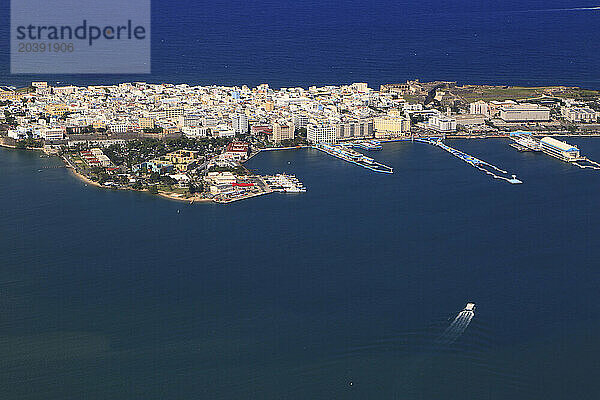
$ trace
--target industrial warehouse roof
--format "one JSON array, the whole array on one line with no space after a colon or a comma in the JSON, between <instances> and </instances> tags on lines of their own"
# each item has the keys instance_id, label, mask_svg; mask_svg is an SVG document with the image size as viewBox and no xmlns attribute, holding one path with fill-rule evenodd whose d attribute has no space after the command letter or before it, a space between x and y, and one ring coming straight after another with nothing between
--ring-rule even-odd
<instances>
[{"instance_id":1,"label":"industrial warehouse roof","mask_svg":"<svg viewBox=\"0 0 600 400\"><path fill-rule=\"evenodd\" d=\"M574 146L570 145L566 143L555 139L551 137L545 137L540 141L542 142L559 149L559 150L566 151L577 151L578 149Z\"/></svg>"}]
</instances>

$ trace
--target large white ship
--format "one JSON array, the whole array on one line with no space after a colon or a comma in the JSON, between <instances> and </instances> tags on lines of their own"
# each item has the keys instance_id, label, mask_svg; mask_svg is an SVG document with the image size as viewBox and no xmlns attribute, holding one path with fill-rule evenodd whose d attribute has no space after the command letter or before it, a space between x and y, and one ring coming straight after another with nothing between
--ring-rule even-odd
<instances>
[{"instance_id":1,"label":"large white ship","mask_svg":"<svg viewBox=\"0 0 600 400\"><path fill-rule=\"evenodd\" d=\"M542 151L540 140L534 138L531 134L527 133L519 133L521 134L512 135L511 138L516 144L523 147L525 151L535 151L537 152Z\"/></svg>"}]
</instances>

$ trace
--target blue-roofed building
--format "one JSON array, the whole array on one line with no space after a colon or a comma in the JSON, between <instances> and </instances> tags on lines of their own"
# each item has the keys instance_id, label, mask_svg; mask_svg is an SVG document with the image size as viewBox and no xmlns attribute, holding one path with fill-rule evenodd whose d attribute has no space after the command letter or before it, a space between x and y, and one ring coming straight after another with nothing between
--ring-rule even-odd
<instances>
[{"instance_id":1,"label":"blue-roofed building","mask_svg":"<svg viewBox=\"0 0 600 400\"><path fill-rule=\"evenodd\" d=\"M547 154L560 159L564 161L576 161L581 159L580 153L579 149L575 146L570 145L564 142L558 140L551 137L545 137L540 141L541 145L542 151Z\"/></svg>"}]
</instances>

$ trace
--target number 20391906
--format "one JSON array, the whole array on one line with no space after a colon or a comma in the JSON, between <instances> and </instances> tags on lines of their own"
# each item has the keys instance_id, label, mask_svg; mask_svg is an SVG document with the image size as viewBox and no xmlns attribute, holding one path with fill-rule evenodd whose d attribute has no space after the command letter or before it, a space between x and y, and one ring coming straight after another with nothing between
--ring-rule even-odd
<instances>
[{"instance_id":1,"label":"number 20391906","mask_svg":"<svg viewBox=\"0 0 600 400\"><path fill-rule=\"evenodd\" d=\"M74 51L74 43L64 42L49 43L41 42L18 42L18 52L23 53L41 53L45 52L60 53L69 53Z\"/></svg>"}]
</instances>

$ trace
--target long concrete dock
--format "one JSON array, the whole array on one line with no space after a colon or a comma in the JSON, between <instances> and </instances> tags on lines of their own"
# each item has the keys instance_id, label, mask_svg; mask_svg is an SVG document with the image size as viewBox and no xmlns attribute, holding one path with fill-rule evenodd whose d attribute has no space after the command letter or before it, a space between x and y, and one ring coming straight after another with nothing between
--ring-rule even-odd
<instances>
[{"instance_id":1,"label":"long concrete dock","mask_svg":"<svg viewBox=\"0 0 600 400\"><path fill-rule=\"evenodd\" d=\"M490 163L486 162L468 154L444 144L442 138L416 138L411 140L436 146L444 150L475 168L491 176L495 179L500 179L512 184L521 184L522 182L515 175L508 172Z\"/></svg>"},{"instance_id":2,"label":"long concrete dock","mask_svg":"<svg viewBox=\"0 0 600 400\"><path fill-rule=\"evenodd\" d=\"M342 144L335 144L319 143L313 147L335 157L378 173L382 173L393 174L393 168L375 161L371 158L364 155L350 148L350 146L346 146Z\"/></svg>"}]
</instances>

